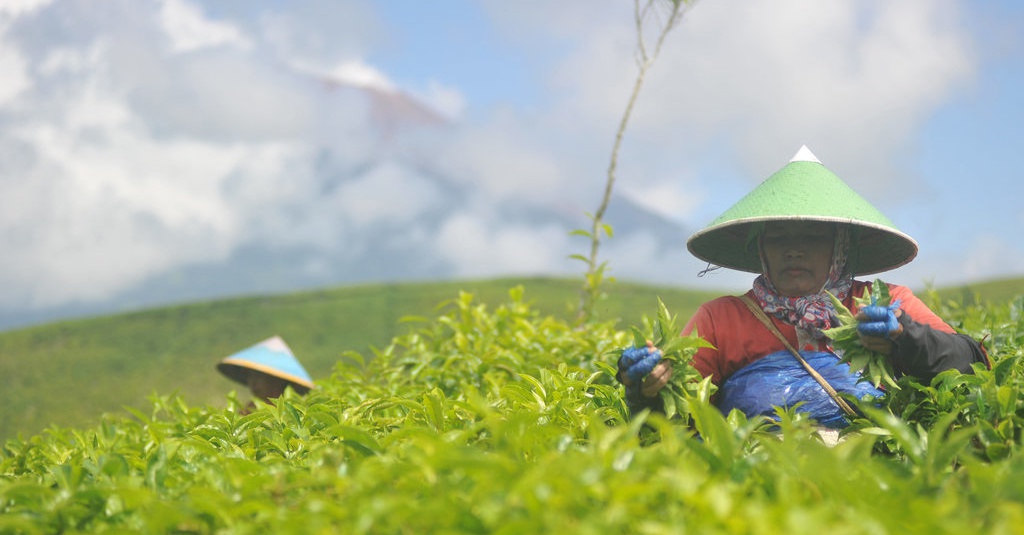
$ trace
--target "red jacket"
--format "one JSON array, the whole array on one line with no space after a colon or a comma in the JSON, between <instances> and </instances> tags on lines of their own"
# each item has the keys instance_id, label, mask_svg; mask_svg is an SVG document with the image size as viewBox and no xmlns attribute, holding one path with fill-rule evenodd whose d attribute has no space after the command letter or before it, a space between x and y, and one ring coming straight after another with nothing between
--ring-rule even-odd
<instances>
[{"instance_id":1,"label":"red jacket","mask_svg":"<svg viewBox=\"0 0 1024 535\"><path fill-rule=\"evenodd\" d=\"M785 350L783 344L752 314L737 296L724 296L702 304L683 330L683 335L696 334L711 343L715 348L699 348L693 360L693 365L704 376L711 376L714 383L719 385L739 369L771 353ZM890 284L888 289L893 300L900 300L900 307L904 313L901 321L907 328L909 319L918 324L912 329L905 328L904 335L914 337L915 333L928 331L951 334L956 332L932 311L906 287ZM913 348L909 348L915 340L907 340L908 352L916 353L908 358L914 362L901 363L894 357L896 367L906 373L922 370L924 365L913 359L940 360L934 363L928 363L926 367L956 367L964 371L970 371L969 363L977 360L977 352L972 349L956 348L949 349L958 354L966 352L963 362L952 362L944 356L937 356L930 340ZM814 346L798 347L796 327L770 315L769 317L791 345L799 350L821 351L828 350L824 341ZM852 296L861 296L871 283L854 280L850 295L843 303L854 313L858 312ZM942 336L939 345L947 345ZM978 352L983 352L978 344L974 342ZM753 290L746 294L753 298Z\"/></svg>"}]
</instances>

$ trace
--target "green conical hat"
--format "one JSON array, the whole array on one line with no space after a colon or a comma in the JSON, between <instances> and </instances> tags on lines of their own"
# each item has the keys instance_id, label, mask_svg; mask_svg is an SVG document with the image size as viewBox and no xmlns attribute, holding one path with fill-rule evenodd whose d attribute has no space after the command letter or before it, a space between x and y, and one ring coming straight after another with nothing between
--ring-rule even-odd
<instances>
[{"instance_id":1,"label":"green conical hat","mask_svg":"<svg viewBox=\"0 0 1024 535\"><path fill-rule=\"evenodd\" d=\"M804 146L788 164L774 174L707 226L690 237L686 246L694 256L715 265L759 274L762 269L755 237L765 222L802 220L841 223L851 226L848 265L854 275L865 275L890 270L910 262L917 255L918 245L912 238L895 228L894 224L829 170Z\"/></svg>"}]
</instances>

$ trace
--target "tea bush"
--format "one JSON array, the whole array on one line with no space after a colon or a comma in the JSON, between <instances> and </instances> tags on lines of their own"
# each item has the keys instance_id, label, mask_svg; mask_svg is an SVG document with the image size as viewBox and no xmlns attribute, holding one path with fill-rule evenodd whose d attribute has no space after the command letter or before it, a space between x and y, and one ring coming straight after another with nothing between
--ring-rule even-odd
<instances>
[{"instance_id":1,"label":"tea bush","mask_svg":"<svg viewBox=\"0 0 1024 535\"><path fill-rule=\"evenodd\" d=\"M902 389L856 423L836 447L825 446L812 423L797 413L781 411L777 422L723 414L698 396L688 401L688 418L668 420L654 413L630 418L614 377L615 350L633 342L633 336L609 323L589 323L579 327L540 314L523 302L523 288L513 288L508 302L491 310L462 293L440 313L371 355L347 352L330 377L304 397L292 393L243 417L234 398L227 409L189 406L175 395L154 397L146 410L133 410L133 417L106 416L100 424L83 429L54 427L27 439L8 440L0 452L0 533L794 533L1015 533L1024 519L1024 466L1020 456L1021 396L1021 299L999 306L930 302L963 332L986 339L994 366L971 375L944 374L928 385L901 378Z\"/></svg>"},{"instance_id":2,"label":"tea bush","mask_svg":"<svg viewBox=\"0 0 1024 535\"><path fill-rule=\"evenodd\" d=\"M285 339L312 378L318 381L330 376L342 349L382 348L414 324L404 320L408 317L434 317L439 303L465 290L473 294L473 301L493 307L505 303L510 287L526 285L531 308L543 314L569 319L575 316L573 303L580 298L579 279L532 277L524 278L371 284L191 303L97 317L68 320L0 333L0 441L39 433L49 425L83 427L97 424L103 412L122 412L124 406L145 407L151 394L177 392L188 404L225 406L225 393L238 385L213 370L215 362L274 334ZM703 302L722 292L618 282L607 289L607 297L596 304L593 315L600 318L617 318L622 329L638 322L651 303L651 295L659 295L677 313L687 318Z\"/></svg>"}]
</instances>

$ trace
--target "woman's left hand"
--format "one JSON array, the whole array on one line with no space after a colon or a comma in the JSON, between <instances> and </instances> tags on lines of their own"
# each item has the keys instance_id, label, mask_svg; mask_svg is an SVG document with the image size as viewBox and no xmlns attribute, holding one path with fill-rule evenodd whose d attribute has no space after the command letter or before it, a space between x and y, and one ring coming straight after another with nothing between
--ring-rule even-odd
<instances>
[{"instance_id":1,"label":"woman's left hand","mask_svg":"<svg viewBox=\"0 0 1024 535\"><path fill-rule=\"evenodd\" d=\"M903 327L898 321L902 313L897 302L887 307L875 305L864 306L855 317L858 322L858 332L861 343L866 349L885 354L891 354L894 342L903 333Z\"/></svg>"}]
</instances>

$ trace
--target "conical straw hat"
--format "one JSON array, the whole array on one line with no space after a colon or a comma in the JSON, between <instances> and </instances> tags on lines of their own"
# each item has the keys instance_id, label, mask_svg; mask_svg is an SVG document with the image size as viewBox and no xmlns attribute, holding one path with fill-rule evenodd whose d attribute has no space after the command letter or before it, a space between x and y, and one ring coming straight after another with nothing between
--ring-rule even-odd
<instances>
[{"instance_id":1,"label":"conical straw hat","mask_svg":"<svg viewBox=\"0 0 1024 535\"><path fill-rule=\"evenodd\" d=\"M804 145L787 165L768 178L706 227L692 235L686 245L694 256L711 264L759 274L762 270L756 238L765 222L802 220L840 223L851 226L848 265L854 275L866 275L890 270L908 263L917 255L918 245L913 239L896 228L894 224L829 170Z\"/></svg>"},{"instance_id":2,"label":"conical straw hat","mask_svg":"<svg viewBox=\"0 0 1024 535\"><path fill-rule=\"evenodd\" d=\"M242 384L248 384L247 378L248 370L254 370L289 381L298 394L304 394L314 387L313 382L309 375L293 354L291 350L279 336L274 336L255 345L231 355L217 364L217 369L232 380Z\"/></svg>"}]
</instances>

